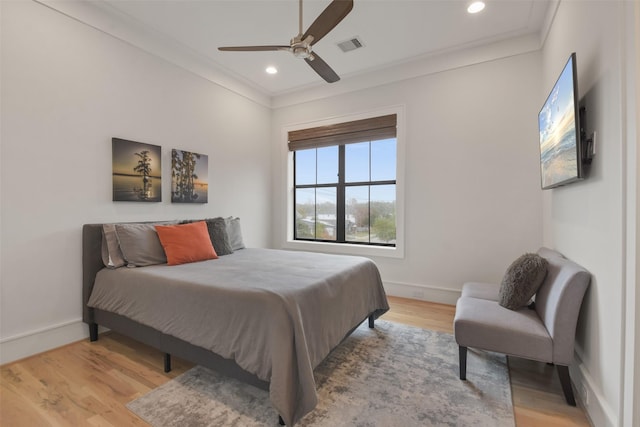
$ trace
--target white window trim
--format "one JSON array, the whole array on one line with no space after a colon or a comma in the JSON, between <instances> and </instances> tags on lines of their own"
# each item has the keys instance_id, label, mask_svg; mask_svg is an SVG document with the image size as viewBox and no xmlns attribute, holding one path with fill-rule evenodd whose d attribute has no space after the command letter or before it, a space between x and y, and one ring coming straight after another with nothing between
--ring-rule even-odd
<instances>
[{"instance_id":1,"label":"white window trim","mask_svg":"<svg viewBox=\"0 0 640 427\"><path fill-rule=\"evenodd\" d=\"M376 257L404 258L405 230L404 224L405 198L405 182L404 178L405 164L405 120L404 105L397 105L381 109L350 115L333 117L315 121L284 126L282 130L282 136L286 147L288 132L297 130L346 122L393 114L397 114L397 124L396 149L397 153L396 164L396 247L381 246L295 240L293 235L294 223L293 207L294 197L293 152L287 151L287 173L286 182L287 202L284 228L286 235L284 236L283 249L302 250L316 252L357 255Z\"/></svg>"}]
</instances>

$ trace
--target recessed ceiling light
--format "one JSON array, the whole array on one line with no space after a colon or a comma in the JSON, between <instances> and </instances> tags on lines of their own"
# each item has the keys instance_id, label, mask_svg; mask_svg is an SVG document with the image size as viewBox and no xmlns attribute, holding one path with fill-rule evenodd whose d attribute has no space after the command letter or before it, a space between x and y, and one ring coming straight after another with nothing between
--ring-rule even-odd
<instances>
[{"instance_id":1,"label":"recessed ceiling light","mask_svg":"<svg viewBox=\"0 0 640 427\"><path fill-rule=\"evenodd\" d=\"M276 67L272 66L268 66L265 70L267 74L276 74L278 71Z\"/></svg>"},{"instance_id":2,"label":"recessed ceiling light","mask_svg":"<svg viewBox=\"0 0 640 427\"><path fill-rule=\"evenodd\" d=\"M468 6L467 11L472 14L477 13L481 11L485 8L485 3L481 1L475 1Z\"/></svg>"}]
</instances>

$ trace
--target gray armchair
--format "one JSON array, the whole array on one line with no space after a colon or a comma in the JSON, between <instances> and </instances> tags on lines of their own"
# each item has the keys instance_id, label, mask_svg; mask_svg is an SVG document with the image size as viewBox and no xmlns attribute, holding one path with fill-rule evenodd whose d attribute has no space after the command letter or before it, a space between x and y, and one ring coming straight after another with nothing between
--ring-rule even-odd
<instances>
[{"instance_id":1,"label":"gray armchair","mask_svg":"<svg viewBox=\"0 0 640 427\"><path fill-rule=\"evenodd\" d=\"M575 331L581 304L591 278L591 274L577 264L565 258L558 252L542 247L537 253L549 261L547 274L536 295L534 310L526 307L516 310L510 310L498 305L499 285L479 283L464 283L461 296L457 302L454 323L455 339L459 346L460 379L466 380L466 359L468 347L481 349L548 363L556 365L565 398L569 405L576 406L568 368L573 359L574 351Z\"/></svg>"}]
</instances>

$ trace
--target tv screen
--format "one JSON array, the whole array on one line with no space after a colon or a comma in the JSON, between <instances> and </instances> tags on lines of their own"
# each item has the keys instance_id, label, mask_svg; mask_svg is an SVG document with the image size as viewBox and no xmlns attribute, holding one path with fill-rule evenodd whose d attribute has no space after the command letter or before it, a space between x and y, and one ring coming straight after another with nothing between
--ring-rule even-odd
<instances>
[{"instance_id":1,"label":"tv screen","mask_svg":"<svg viewBox=\"0 0 640 427\"><path fill-rule=\"evenodd\" d=\"M572 53L543 106L538 117L539 126L541 178L542 189L549 189L570 183L582 178L582 165L580 145L580 130L578 104L576 54Z\"/></svg>"}]
</instances>

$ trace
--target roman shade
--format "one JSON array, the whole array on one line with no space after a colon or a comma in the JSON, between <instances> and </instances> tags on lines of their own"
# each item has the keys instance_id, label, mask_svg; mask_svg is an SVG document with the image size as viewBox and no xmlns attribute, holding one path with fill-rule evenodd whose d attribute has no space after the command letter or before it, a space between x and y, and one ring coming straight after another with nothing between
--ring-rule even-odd
<instances>
[{"instance_id":1,"label":"roman shade","mask_svg":"<svg viewBox=\"0 0 640 427\"><path fill-rule=\"evenodd\" d=\"M288 145L289 151L294 151L315 148L385 139L396 137L397 114L391 114L389 115L376 117L330 125L292 131L288 132Z\"/></svg>"}]
</instances>

